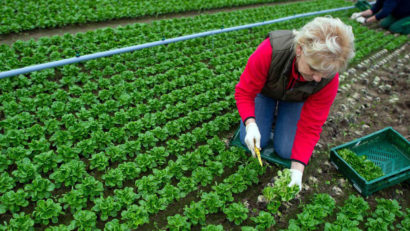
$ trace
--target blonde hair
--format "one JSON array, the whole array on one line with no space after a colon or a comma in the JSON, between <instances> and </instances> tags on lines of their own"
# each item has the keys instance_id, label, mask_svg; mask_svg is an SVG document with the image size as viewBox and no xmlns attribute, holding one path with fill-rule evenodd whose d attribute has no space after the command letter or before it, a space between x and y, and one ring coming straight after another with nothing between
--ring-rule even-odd
<instances>
[{"instance_id":1,"label":"blonde hair","mask_svg":"<svg viewBox=\"0 0 410 231\"><path fill-rule=\"evenodd\" d=\"M294 43L294 49L298 44L302 49L303 54L306 58L306 61L310 66L318 71L328 73L334 73L344 70L347 66L349 60L353 58L355 54L354 49L354 36L352 31L352 27L345 24L338 18L332 18L330 15L325 17L318 17L314 19L297 31L293 31L295 36Z\"/></svg>"}]
</instances>

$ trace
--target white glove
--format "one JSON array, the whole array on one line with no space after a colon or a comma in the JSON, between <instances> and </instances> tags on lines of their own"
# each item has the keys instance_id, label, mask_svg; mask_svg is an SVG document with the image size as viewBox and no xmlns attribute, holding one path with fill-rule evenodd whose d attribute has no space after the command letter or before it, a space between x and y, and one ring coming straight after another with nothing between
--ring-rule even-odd
<instances>
[{"instance_id":1,"label":"white glove","mask_svg":"<svg viewBox=\"0 0 410 231\"><path fill-rule=\"evenodd\" d=\"M252 122L246 125L246 130L245 143L246 143L248 148L251 152L254 158L255 157L256 157L255 151L254 149L256 144L256 146L259 150L260 149L260 145L261 135L258 128L257 124L254 122Z\"/></svg>"},{"instance_id":2,"label":"white glove","mask_svg":"<svg viewBox=\"0 0 410 231\"><path fill-rule=\"evenodd\" d=\"M288 186L290 187L294 185L298 185L299 187L299 193L302 189L302 178L303 174L300 170L294 169L290 169L291 175L291 181Z\"/></svg>"},{"instance_id":3,"label":"white glove","mask_svg":"<svg viewBox=\"0 0 410 231\"><path fill-rule=\"evenodd\" d=\"M360 12L355 12L357 13L353 13L350 18L353 19L355 19L362 16Z\"/></svg>"},{"instance_id":4,"label":"white glove","mask_svg":"<svg viewBox=\"0 0 410 231\"><path fill-rule=\"evenodd\" d=\"M356 17L356 21L362 24L365 24L366 22L366 18L362 17L358 17L357 19Z\"/></svg>"}]
</instances>

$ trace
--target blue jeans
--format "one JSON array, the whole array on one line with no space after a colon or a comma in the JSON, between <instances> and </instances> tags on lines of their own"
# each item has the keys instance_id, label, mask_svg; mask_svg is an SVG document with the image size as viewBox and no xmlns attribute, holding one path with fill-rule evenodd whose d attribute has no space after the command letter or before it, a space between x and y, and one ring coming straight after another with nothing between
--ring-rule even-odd
<instances>
[{"instance_id":1,"label":"blue jeans","mask_svg":"<svg viewBox=\"0 0 410 231\"><path fill-rule=\"evenodd\" d=\"M296 132L298 122L304 102L288 102L275 100L259 93L255 99L255 115L256 123L261 134L261 142L260 144L262 149L267 145L271 136L272 125L273 125L276 108L278 108L278 110L273 139L274 149L279 156L286 159L290 159L293 144ZM240 141L246 146L244 141L246 134L246 129L243 122L241 120L240 129Z\"/></svg>"}]
</instances>

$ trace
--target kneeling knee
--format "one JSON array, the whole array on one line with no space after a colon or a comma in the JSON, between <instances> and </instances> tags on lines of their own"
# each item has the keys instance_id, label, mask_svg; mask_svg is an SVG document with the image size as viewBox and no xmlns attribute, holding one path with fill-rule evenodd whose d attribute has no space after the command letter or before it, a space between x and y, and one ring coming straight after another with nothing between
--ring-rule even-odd
<instances>
[{"instance_id":1,"label":"kneeling knee","mask_svg":"<svg viewBox=\"0 0 410 231\"><path fill-rule=\"evenodd\" d=\"M276 153L282 158L286 159L290 159L291 153L292 148L291 147L287 147L282 145L275 145L274 150L275 148Z\"/></svg>"}]
</instances>

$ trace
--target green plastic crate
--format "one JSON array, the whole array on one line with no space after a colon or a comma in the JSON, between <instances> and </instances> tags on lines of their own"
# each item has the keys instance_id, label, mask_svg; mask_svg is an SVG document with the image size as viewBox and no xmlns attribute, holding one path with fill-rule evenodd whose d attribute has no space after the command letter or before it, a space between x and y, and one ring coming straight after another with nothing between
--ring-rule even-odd
<instances>
[{"instance_id":1,"label":"green plastic crate","mask_svg":"<svg viewBox=\"0 0 410 231\"><path fill-rule=\"evenodd\" d=\"M277 155L274 150L272 136L266 147L262 149L261 154L261 158L271 163L275 163L290 169L291 164L291 161L287 159L284 159ZM246 152L250 153L249 149L246 146L241 143L240 138L240 129L238 129L235 133L234 137L232 138L230 142L230 146L236 146L244 149Z\"/></svg>"},{"instance_id":2,"label":"green plastic crate","mask_svg":"<svg viewBox=\"0 0 410 231\"><path fill-rule=\"evenodd\" d=\"M332 148L330 152L330 161L338 170L340 172L350 180L357 191L364 196L368 196L375 192L407 180L410 178L410 142L408 141L400 134L391 127L388 127L345 144ZM338 151L345 148L348 148L360 156L365 155L367 159L372 161L382 169L384 176L368 181L361 176L347 163L339 156Z\"/></svg>"}]
</instances>

